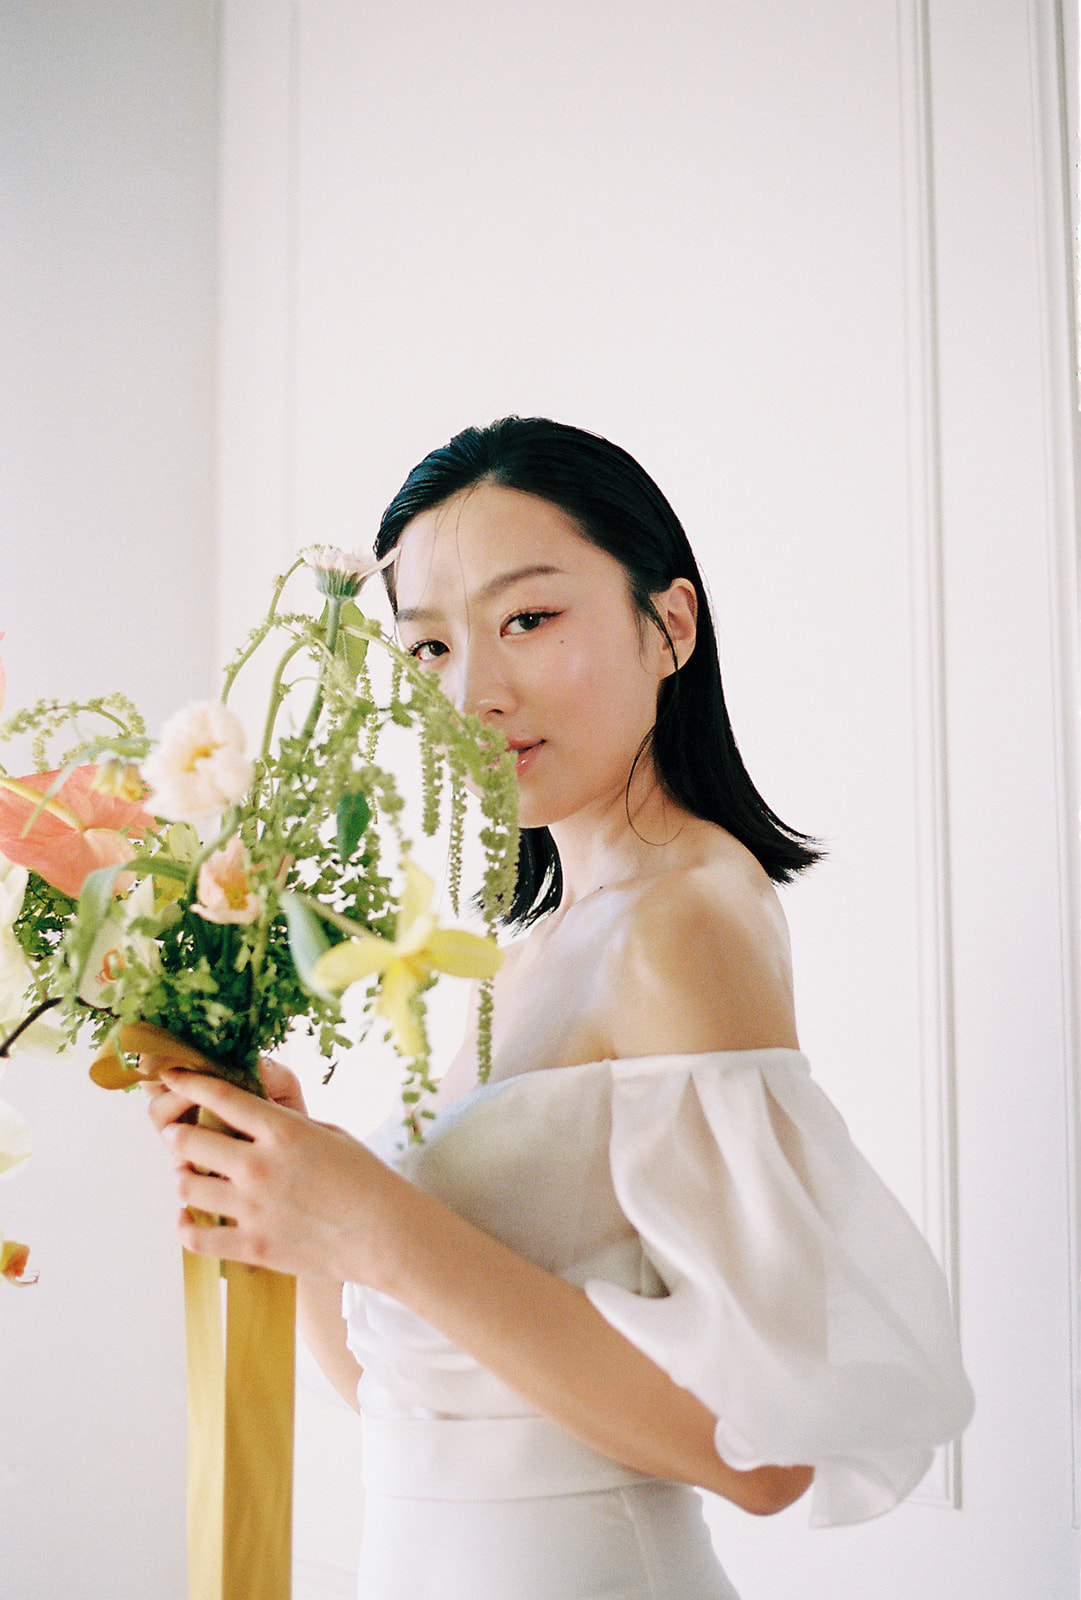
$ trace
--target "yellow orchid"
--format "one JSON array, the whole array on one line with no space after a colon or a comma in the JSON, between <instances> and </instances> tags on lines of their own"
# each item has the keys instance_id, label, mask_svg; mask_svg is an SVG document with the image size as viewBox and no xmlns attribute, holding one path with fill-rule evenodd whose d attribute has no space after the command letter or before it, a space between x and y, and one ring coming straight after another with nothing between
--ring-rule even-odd
<instances>
[{"instance_id":1,"label":"yellow orchid","mask_svg":"<svg viewBox=\"0 0 1081 1600\"><path fill-rule=\"evenodd\" d=\"M355 983L378 973L382 979L376 1011L386 1019L399 1050L406 1056L418 1057L424 1049L424 1037L412 1005L413 998L432 970L480 980L494 975L503 957L493 940L461 930L441 930L430 907L434 891L433 881L411 861L405 862L405 883L393 941L365 930L324 953L315 964L312 975L316 984L340 993Z\"/></svg>"}]
</instances>

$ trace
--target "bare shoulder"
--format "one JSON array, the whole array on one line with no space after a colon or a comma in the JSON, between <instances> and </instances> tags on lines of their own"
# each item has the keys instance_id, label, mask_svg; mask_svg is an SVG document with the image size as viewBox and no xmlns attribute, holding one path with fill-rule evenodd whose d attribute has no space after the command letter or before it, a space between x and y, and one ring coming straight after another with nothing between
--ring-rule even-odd
<instances>
[{"instance_id":1,"label":"bare shoulder","mask_svg":"<svg viewBox=\"0 0 1081 1600\"><path fill-rule=\"evenodd\" d=\"M786 922L774 887L753 856L731 840L731 847L715 852L710 859L662 873L648 880L629 904L608 963L608 993L613 1041L620 1056L797 1046L790 949Z\"/></svg>"}]
</instances>

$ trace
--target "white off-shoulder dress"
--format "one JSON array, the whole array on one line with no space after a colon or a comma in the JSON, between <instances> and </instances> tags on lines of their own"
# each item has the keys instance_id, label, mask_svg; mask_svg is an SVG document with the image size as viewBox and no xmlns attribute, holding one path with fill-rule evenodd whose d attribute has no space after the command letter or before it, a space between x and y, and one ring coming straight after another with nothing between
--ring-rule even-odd
<instances>
[{"instance_id":1,"label":"white off-shoulder dress","mask_svg":"<svg viewBox=\"0 0 1081 1600\"><path fill-rule=\"evenodd\" d=\"M804 1464L816 1469L808 1508L812 1524L852 1523L887 1511L916 1487L936 1446L961 1432L973 1409L941 1271L912 1221L853 1145L841 1117L814 1082L801 1052L765 1050L629 1059L534 1071L478 1088L440 1111L420 1145L401 1146L401 1126L388 1122L373 1147L411 1181L546 1269L582 1288L602 1316L717 1415L717 1451L733 1468ZM366 1498L359 1594L365 1600L730 1600L735 1592L714 1556L694 1490L632 1472L577 1443L399 1302L355 1284L342 1297L350 1347L361 1364Z\"/></svg>"}]
</instances>

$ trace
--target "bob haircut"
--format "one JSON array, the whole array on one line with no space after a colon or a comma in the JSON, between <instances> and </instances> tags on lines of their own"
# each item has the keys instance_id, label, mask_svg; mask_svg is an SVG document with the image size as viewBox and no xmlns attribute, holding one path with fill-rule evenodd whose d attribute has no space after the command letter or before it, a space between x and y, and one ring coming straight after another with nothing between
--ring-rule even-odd
<instances>
[{"instance_id":1,"label":"bob haircut","mask_svg":"<svg viewBox=\"0 0 1081 1600\"><path fill-rule=\"evenodd\" d=\"M715 632L703 581L681 523L657 485L627 452L595 434L546 419L511 416L483 428L469 427L423 459L410 473L382 517L374 549L380 558L391 552L412 518L485 481L537 496L558 507L573 520L584 537L620 562L627 575L631 596L638 613L669 637L651 598L682 577L693 583L698 603L697 637L688 661L660 685L655 726L638 758L648 747L664 790L693 814L722 826L746 846L774 882L785 882L821 857L815 841L783 824L754 788L737 748L723 694ZM560 904L563 878L556 845L547 827L522 829L516 891L501 920L512 926L525 926ZM392 567L383 573L392 604L397 608Z\"/></svg>"}]
</instances>

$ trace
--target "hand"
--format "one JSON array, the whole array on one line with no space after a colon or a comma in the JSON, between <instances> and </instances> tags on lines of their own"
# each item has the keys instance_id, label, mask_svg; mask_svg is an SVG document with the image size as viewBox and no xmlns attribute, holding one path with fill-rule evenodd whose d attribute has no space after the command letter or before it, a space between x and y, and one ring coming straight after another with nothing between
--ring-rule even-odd
<instances>
[{"instance_id":1,"label":"hand","mask_svg":"<svg viewBox=\"0 0 1081 1600\"><path fill-rule=\"evenodd\" d=\"M303 1103L293 1075L277 1068L263 1076L272 1099L265 1101L223 1081L185 1070L165 1069L161 1090L152 1099L151 1112L175 1158L174 1185L184 1208L178 1220L178 1235L188 1251L264 1266L296 1275L372 1282L378 1251L374 1248L394 1210L394 1195L405 1182L344 1131L312 1120L290 1101ZM240 1137L189 1122L194 1107L207 1108ZM192 1221L191 1210L226 1218L227 1227L204 1227Z\"/></svg>"},{"instance_id":2,"label":"hand","mask_svg":"<svg viewBox=\"0 0 1081 1600\"><path fill-rule=\"evenodd\" d=\"M195 1121L198 1109L195 1103L184 1095L184 1069L177 1070L178 1089L163 1081L161 1074L170 1069L169 1058L142 1056L139 1061L147 1076L143 1086L150 1098L149 1113L160 1134L171 1123L181 1121ZM300 1081L294 1073L268 1058L260 1058L259 1075L270 1101L301 1114L307 1114Z\"/></svg>"}]
</instances>

